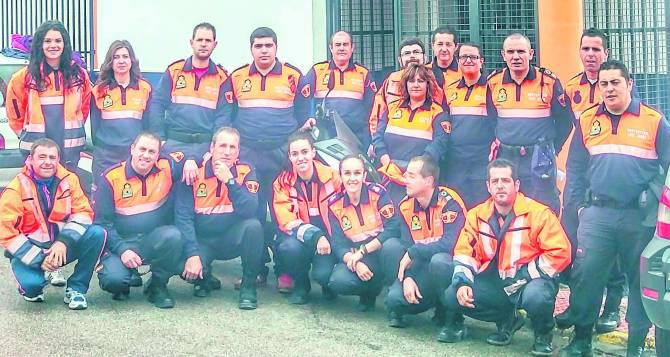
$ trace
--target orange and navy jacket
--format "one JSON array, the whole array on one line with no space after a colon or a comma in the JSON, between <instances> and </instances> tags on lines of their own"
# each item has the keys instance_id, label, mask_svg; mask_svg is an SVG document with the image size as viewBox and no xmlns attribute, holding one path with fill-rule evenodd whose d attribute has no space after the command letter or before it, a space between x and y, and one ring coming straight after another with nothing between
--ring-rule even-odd
<instances>
[{"instance_id":1,"label":"orange and navy jacket","mask_svg":"<svg viewBox=\"0 0 670 357\"><path fill-rule=\"evenodd\" d=\"M316 106L325 103L326 108L335 110L353 132L364 132L367 128L369 116L376 90L376 86L368 69L352 61L344 71L340 70L332 60L318 63L313 66L305 76L305 83L301 89L301 94L305 97L311 99L310 110L310 117L316 117ZM334 123L331 128L334 133Z\"/></svg>"},{"instance_id":2,"label":"orange and navy jacket","mask_svg":"<svg viewBox=\"0 0 670 357\"><path fill-rule=\"evenodd\" d=\"M591 107L602 102L602 99L599 87L597 81L592 83L589 81L585 72L581 72L568 81L565 86L565 93L570 102L571 108L574 114L574 119L578 120L582 112ZM631 93L633 98L640 98L635 85Z\"/></svg>"},{"instance_id":3,"label":"orange and navy jacket","mask_svg":"<svg viewBox=\"0 0 670 357\"><path fill-rule=\"evenodd\" d=\"M173 208L174 200L171 193L174 183L180 178L181 170L175 168L172 160L160 158L145 177L134 171L129 159L111 167L104 172L95 192L94 200L95 218L95 223L105 228L108 233L108 247L111 252L120 255L130 248L126 240L142 234L146 234L160 226L173 224Z\"/></svg>"},{"instance_id":4,"label":"orange and navy jacket","mask_svg":"<svg viewBox=\"0 0 670 357\"><path fill-rule=\"evenodd\" d=\"M520 279L553 278L571 263L571 248L570 243L559 221L550 208L518 192L514 203L508 228L502 237L495 233L503 223L503 217L496 212L492 197L469 211L465 225L458 238L453 254L456 265L452 283L457 285L472 285L476 275L486 270L492 262L497 262L497 266L492 268L498 270L499 277L504 280L511 278Z\"/></svg>"},{"instance_id":5,"label":"orange and navy jacket","mask_svg":"<svg viewBox=\"0 0 670 357\"><path fill-rule=\"evenodd\" d=\"M467 211L464 203L459 194L450 188L443 186L435 187L429 206L425 208L421 206L417 199L410 197L405 197L398 206L402 223L401 232L401 240L408 245L407 252L412 260L423 263L428 263L433 255L442 252L451 253L457 238L464 224Z\"/></svg>"},{"instance_id":6,"label":"orange and navy jacket","mask_svg":"<svg viewBox=\"0 0 670 357\"><path fill-rule=\"evenodd\" d=\"M377 130L379 121L383 114L388 111L388 105L401 99L402 95L400 87L400 82L404 69L403 69L390 73L378 89L375 95L371 112L368 120L368 124L371 135L374 136Z\"/></svg>"},{"instance_id":7,"label":"orange and navy jacket","mask_svg":"<svg viewBox=\"0 0 670 357\"><path fill-rule=\"evenodd\" d=\"M534 145L541 141L553 142L555 151L559 152L571 132L573 125L573 119L569 101L566 97L560 82L557 77L547 69L531 66L527 75L519 86L511 77L509 69L505 68L494 72L488 77L488 83L497 113L497 120L496 135L502 144L518 146L529 146Z\"/></svg>"},{"instance_id":8,"label":"orange and navy jacket","mask_svg":"<svg viewBox=\"0 0 670 357\"><path fill-rule=\"evenodd\" d=\"M413 157L426 153L438 161L446 151L451 129L448 117L440 105L427 99L423 105L413 110L409 107L409 100L395 102L389 105L387 112L382 115L376 132L373 136L373 145L375 154L379 157L387 153L393 161L406 162Z\"/></svg>"},{"instance_id":9,"label":"orange and navy jacket","mask_svg":"<svg viewBox=\"0 0 670 357\"><path fill-rule=\"evenodd\" d=\"M168 66L152 96L151 109L149 114L151 130L165 139L170 137L169 132L172 131L183 134L211 134L221 127L230 125L232 107L225 96L222 87L228 76L226 70L210 60L207 71L200 77L196 76L192 63L192 56L184 60L179 60ZM195 154L189 153L186 159L195 159Z\"/></svg>"},{"instance_id":10,"label":"orange and navy jacket","mask_svg":"<svg viewBox=\"0 0 670 357\"><path fill-rule=\"evenodd\" d=\"M477 82L469 87L462 78L448 85L445 91L445 95L451 128L449 149L446 153L447 161L452 165L460 167L470 165L474 163L481 163L485 166L488 162L488 157L491 145L495 138L496 113L492 101L491 95L486 82L486 77L482 74Z\"/></svg>"},{"instance_id":11,"label":"orange and navy jacket","mask_svg":"<svg viewBox=\"0 0 670 357\"><path fill-rule=\"evenodd\" d=\"M288 135L304 124L308 118L310 100L298 91L305 86L303 76L297 68L287 63L281 63L278 59L273 68L264 76L257 69L255 63L245 65L233 71L225 87L226 97L236 109L233 125L240 132L241 142L250 147L259 146L270 148L275 148L285 144Z\"/></svg>"},{"instance_id":12,"label":"orange and navy jacket","mask_svg":"<svg viewBox=\"0 0 670 357\"><path fill-rule=\"evenodd\" d=\"M128 149L139 133L147 129L149 125L149 109L152 89L150 84L146 80L140 79L132 82L125 88L116 84L102 87L97 84L93 89L91 99L91 134L94 145L115 149Z\"/></svg>"},{"instance_id":13,"label":"orange and navy jacket","mask_svg":"<svg viewBox=\"0 0 670 357\"><path fill-rule=\"evenodd\" d=\"M203 237L207 238L220 237L232 225L242 220L256 217L258 206L258 191L260 187L254 171L251 165L239 161L230 169L234 179L234 183L221 182L215 175L212 160L206 160L198 171L198 179L190 186L181 182L177 184L175 215L175 223L181 232L185 242L184 253L186 257L200 255L197 237Z\"/></svg>"},{"instance_id":14,"label":"orange and navy jacket","mask_svg":"<svg viewBox=\"0 0 670 357\"><path fill-rule=\"evenodd\" d=\"M328 201L330 197L341 190L341 182L337 171L314 160L314 173L312 179L307 182L303 180L294 172L283 171L274 181L272 188L272 196L271 211L280 232L307 243L325 234L330 234L330 229L328 217Z\"/></svg>"},{"instance_id":15,"label":"orange and navy jacket","mask_svg":"<svg viewBox=\"0 0 670 357\"><path fill-rule=\"evenodd\" d=\"M44 250L49 249L54 241L61 241L71 248L73 243L81 237L92 223L93 219L93 210L79 183L79 178L59 164L49 190L43 194L39 193L37 184L30 168L26 166L8 185L0 196L0 245L12 256L28 266L38 269L46 256ZM50 205L52 210L47 210Z\"/></svg>"},{"instance_id":16,"label":"orange and navy jacket","mask_svg":"<svg viewBox=\"0 0 670 357\"><path fill-rule=\"evenodd\" d=\"M374 183L364 183L361 192L360 200L358 205L353 205L347 193L342 191L332 196L329 202L329 211L328 216L332 232L331 239L333 251L338 258L342 259L345 254L351 250L376 239L383 244L387 239L400 236L399 227L400 221L394 205L384 187Z\"/></svg>"},{"instance_id":17,"label":"orange and navy jacket","mask_svg":"<svg viewBox=\"0 0 670 357\"><path fill-rule=\"evenodd\" d=\"M637 200L642 191L647 189L649 182L659 173L659 166L666 169L670 163L670 126L661 113L637 99L633 99L626 110L619 118L607 112L604 104L597 105L587 110L580 116L570 148L567 164L568 192L570 200L577 203L577 207L585 206L586 194L587 190L597 196L610 198L623 205L630 204Z\"/></svg>"},{"instance_id":18,"label":"orange and navy jacket","mask_svg":"<svg viewBox=\"0 0 670 357\"><path fill-rule=\"evenodd\" d=\"M20 139L19 147L23 153L27 155L33 142L41 138L47 137L52 139L58 144L62 151L62 161L71 161L79 158L79 154L85 144L85 135L84 124L89 114L89 110L91 91L91 84L87 71L80 69L80 83L75 83L69 88L65 88L62 72L58 70L54 70L48 65L42 64L42 72L46 83L43 91L35 89L36 85L31 77L27 67L22 68L13 75L8 84L6 110L10 126Z\"/></svg>"},{"instance_id":19,"label":"orange and navy jacket","mask_svg":"<svg viewBox=\"0 0 670 357\"><path fill-rule=\"evenodd\" d=\"M444 94L448 85L462 78L462 73L458 66L458 64L455 55L451 63L445 68L440 67L437 64L437 59L434 57L430 63L425 66L430 69L431 69L435 77L437 83L436 92L434 95L434 101L438 103L442 104L444 99L445 99Z\"/></svg>"}]
</instances>

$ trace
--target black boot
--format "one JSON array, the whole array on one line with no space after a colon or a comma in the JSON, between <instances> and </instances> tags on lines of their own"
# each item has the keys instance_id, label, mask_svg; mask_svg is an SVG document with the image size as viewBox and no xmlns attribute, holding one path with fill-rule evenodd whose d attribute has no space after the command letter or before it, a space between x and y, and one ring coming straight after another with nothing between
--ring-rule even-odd
<instances>
[{"instance_id":1,"label":"black boot","mask_svg":"<svg viewBox=\"0 0 670 357\"><path fill-rule=\"evenodd\" d=\"M309 299L309 293L311 289L311 281L307 278L302 278L297 280L296 278L294 288L290 295L289 300L292 304L299 305L303 305L308 303Z\"/></svg>"},{"instance_id":2,"label":"black boot","mask_svg":"<svg viewBox=\"0 0 670 357\"><path fill-rule=\"evenodd\" d=\"M603 311L603 312L598 319L595 327L596 333L600 334L605 333L611 332L616 330L620 324L620 317L618 309L613 311Z\"/></svg>"},{"instance_id":3,"label":"black boot","mask_svg":"<svg viewBox=\"0 0 670 357\"><path fill-rule=\"evenodd\" d=\"M467 335L467 329L464 323L463 315L458 315L447 319L447 321L438 334L437 339L439 342L448 343L456 343L462 341Z\"/></svg>"},{"instance_id":4,"label":"black boot","mask_svg":"<svg viewBox=\"0 0 670 357\"><path fill-rule=\"evenodd\" d=\"M360 296L359 301L359 305L358 303L357 310L360 312L366 312L374 310L376 302L376 299L377 295L373 293L367 293L365 294Z\"/></svg>"},{"instance_id":5,"label":"black boot","mask_svg":"<svg viewBox=\"0 0 670 357\"><path fill-rule=\"evenodd\" d=\"M504 322L496 323L497 331L487 337L486 342L492 345L499 346L505 346L510 344L512 340L514 333L520 329L524 324L524 317L514 315L511 318Z\"/></svg>"},{"instance_id":6,"label":"black boot","mask_svg":"<svg viewBox=\"0 0 670 357\"><path fill-rule=\"evenodd\" d=\"M253 310L257 308L257 297L256 280L254 276L248 278L243 278L243 280L240 288L238 308L244 310Z\"/></svg>"},{"instance_id":7,"label":"black boot","mask_svg":"<svg viewBox=\"0 0 670 357\"><path fill-rule=\"evenodd\" d=\"M395 328L405 328L407 325L405 320L402 314L399 313L394 311L389 311L388 318L389 322L389 326Z\"/></svg>"},{"instance_id":8,"label":"black boot","mask_svg":"<svg viewBox=\"0 0 670 357\"><path fill-rule=\"evenodd\" d=\"M446 321L445 313L445 309L442 305L442 304L438 303L435 308L434 314L431 320L435 325L440 326L444 326Z\"/></svg>"},{"instance_id":9,"label":"black boot","mask_svg":"<svg viewBox=\"0 0 670 357\"><path fill-rule=\"evenodd\" d=\"M575 335L569 344L560 350L559 357L589 357L593 356L592 347L592 326L583 327L575 326Z\"/></svg>"},{"instance_id":10,"label":"black boot","mask_svg":"<svg viewBox=\"0 0 670 357\"><path fill-rule=\"evenodd\" d=\"M197 297L208 297L210 294L210 288L206 281L206 279L201 279L194 282L194 286L193 295Z\"/></svg>"},{"instance_id":11,"label":"black boot","mask_svg":"<svg viewBox=\"0 0 670 357\"><path fill-rule=\"evenodd\" d=\"M130 269L130 274L129 286L132 287L139 287L143 285L143 281L137 270L138 269Z\"/></svg>"},{"instance_id":12,"label":"black boot","mask_svg":"<svg viewBox=\"0 0 670 357\"><path fill-rule=\"evenodd\" d=\"M535 332L535 335L533 347L531 354L535 356L552 356L553 350L552 342L553 338L553 329L548 332L543 334Z\"/></svg>"},{"instance_id":13,"label":"black boot","mask_svg":"<svg viewBox=\"0 0 670 357\"><path fill-rule=\"evenodd\" d=\"M167 308L173 308L175 304L174 300L167 289L166 284L155 283L150 279L144 291L145 296L146 295L149 302L153 303L155 307L166 309Z\"/></svg>"},{"instance_id":14,"label":"black boot","mask_svg":"<svg viewBox=\"0 0 670 357\"><path fill-rule=\"evenodd\" d=\"M331 289L326 285L321 287L322 291L322 296L323 296L325 300L331 301L337 298L337 294Z\"/></svg>"}]
</instances>

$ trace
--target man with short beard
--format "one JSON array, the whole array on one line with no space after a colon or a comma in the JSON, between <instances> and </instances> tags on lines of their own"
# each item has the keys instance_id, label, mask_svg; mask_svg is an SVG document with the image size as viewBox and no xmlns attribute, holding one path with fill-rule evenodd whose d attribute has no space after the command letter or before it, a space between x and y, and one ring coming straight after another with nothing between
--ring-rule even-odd
<instances>
[{"instance_id":1,"label":"man with short beard","mask_svg":"<svg viewBox=\"0 0 670 357\"><path fill-rule=\"evenodd\" d=\"M209 23L205 22L195 25L190 43L193 53L189 58L176 61L169 66L154 91L149 115L150 119L150 130L158 134L164 142L163 153L169 154L179 163L183 164L183 180L189 185L197 179L197 169L209 147L212 135L217 129L230 124L232 112L232 99L224 96L225 91L221 88L228 77L226 70L212 61L210 57L217 45L215 27Z\"/></svg>"}]
</instances>

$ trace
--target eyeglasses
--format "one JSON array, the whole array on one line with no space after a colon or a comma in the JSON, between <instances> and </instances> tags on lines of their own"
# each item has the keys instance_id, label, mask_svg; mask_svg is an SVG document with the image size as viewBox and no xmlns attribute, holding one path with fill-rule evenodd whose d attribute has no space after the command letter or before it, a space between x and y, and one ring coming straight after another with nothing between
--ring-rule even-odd
<instances>
[{"instance_id":1,"label":"eyeglasses","mask_svg":"<svg viewBox=\"0 0 670 357\"><path fill-rule=\"evenodd\" d=\"M458 58L459 60L464 62L468 60L473 61L473 62L480 59L481 57L477 55L460 55Z\"/></svg>"},{"instance_id":2,"label":"eyeglasses","mask_svg":"<svg viewBox=\"0 0 670 357\"><path fill-rule=\"evenodd\" d=\"M419 50L415 50L413 51L409 51L401 52L401 56L419 55L423 54L423 52Z\"/></svg>"}]
</instances>

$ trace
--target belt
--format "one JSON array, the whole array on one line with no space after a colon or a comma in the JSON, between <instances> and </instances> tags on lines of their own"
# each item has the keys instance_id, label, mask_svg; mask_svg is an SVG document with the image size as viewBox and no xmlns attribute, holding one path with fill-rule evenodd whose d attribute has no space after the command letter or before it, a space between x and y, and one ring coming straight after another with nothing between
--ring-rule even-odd
<instances>
[{"instance_id":1,"label":"belt","mask_svg":"<svg viewBox=\"0 0 670 357\"><path fill-rule=\"evenodd\" d=\"M535 145L519 146L513 145L509 145L501 143L499 146L499 150L498 154L504 156L515 156L520 157L532 155Z\"/></svg>"},{"instance_id":2,"label":"belt","mask_svg":"<svg viewBox=\"0 0 670 357\"><path fill-rule=\"evenodd\" d=\"M189 134L175 131L171 130L167 130L167 138L170 139L185 143L207 143L211 142L212 138L212 134L208 133L195 133Z\"/></svg>"},{"instance_id":3,"label":"belt","mask_svg":"<svg viewBox=\"0 0 670 357\"><path fill-rule=\"evenodd\" d=\"M591 204L594 206L611 208L616 209L634 209L639 208L639 204L637 200L632 201L627 203L623 203L612 198L605 196L598 195L594 194L591 194L590 197Z\"/></svg>"},{"instance_id":4,"label":"belt","mask_svg":"<svg viewBox=\"0 0 670 357\"><path fill-rule=\"evenodd\" d=\"M254 149L267 150L272 150L278 148L287 143L287 139L276 139L258 140L246 138L241 138L241 145L250 148Z\"/></svg>"}]
</instances>

